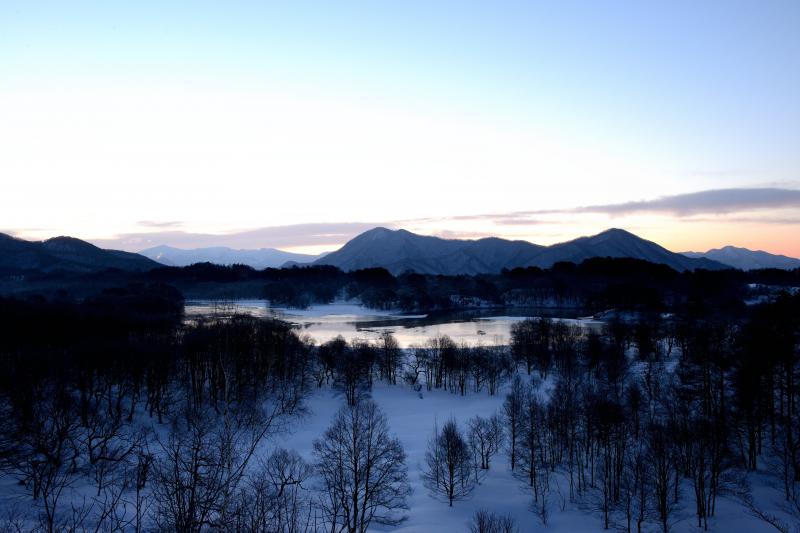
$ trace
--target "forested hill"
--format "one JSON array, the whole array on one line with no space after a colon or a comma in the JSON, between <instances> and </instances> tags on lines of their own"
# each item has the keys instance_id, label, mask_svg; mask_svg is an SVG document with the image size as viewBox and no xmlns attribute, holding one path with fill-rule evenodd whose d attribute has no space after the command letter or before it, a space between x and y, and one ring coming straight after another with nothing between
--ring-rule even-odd
<instances>
[{"instance_id":1,"label":"forested hill","mask_svg":"<svg viewBox=\"0 0 800 533\"><path fill-rule=\"evenodd\" d=\"M110 269L117 269L127 271L145 271L160 266L158 263L138 254L123 251L102 249L87 242L70 237L57 237L42 241L28 241L0 233L0 272L16 273L27 272L94 272Z\"/></svg>"}]
</instances>

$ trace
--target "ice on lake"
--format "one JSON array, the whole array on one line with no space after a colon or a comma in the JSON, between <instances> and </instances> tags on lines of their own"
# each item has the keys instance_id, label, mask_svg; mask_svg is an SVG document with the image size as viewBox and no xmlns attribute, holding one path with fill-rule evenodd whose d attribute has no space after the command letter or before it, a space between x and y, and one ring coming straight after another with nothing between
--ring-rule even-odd
<instances>
[{"instance_id":1,"label":"ice on lake","mask_svg":"<svg viewBox=\"0 0 800 533\"><path fill-rule=\"evenodd\" d=\"M508 343L512 324L529 317L547 316L589 329L599 329L604 322L590 317L581 317L578 310L531 308L492 308L419 314L404 314L398 311L385 311L370 309L355 303L339 303L316 305L303 309L270 306L267 300L240 300L229 302L202 300L186 301L186 314L189 319L199 316L226 315L238 313L277 318L294 324L302 335L307 335L320 344L340 335L347 340L358 339L375 340L384 332L391 332L397 339L401 347L422 344L429 339L441 335L447 335L459 343L492 345Z\"/></svg>"}]
</instances>

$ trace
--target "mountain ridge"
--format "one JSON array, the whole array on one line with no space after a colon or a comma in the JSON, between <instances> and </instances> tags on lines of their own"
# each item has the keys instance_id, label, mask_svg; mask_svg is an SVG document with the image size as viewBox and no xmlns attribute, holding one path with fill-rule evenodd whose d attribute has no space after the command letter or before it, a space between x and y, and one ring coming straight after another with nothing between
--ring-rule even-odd
<instances>
[{"instance_id":1,"label":"mountain ridge","mask_svg":"<svg viewBox=\"0 0 800 533\"><path fill-rule=\"evenodd\" d=\"M315 265L331 265L346 270L374 267L384 267L395 275L409 270L425 274L443 274L448 275L496 273L503 269L534 266L547 269L557 262L568 261L577 263L592 257L630 257L667 265L679 271L699 269L720 270L729 266L707 258L692 258L667 250L654 242L648 241L622 229L612 228L595 235L582 237L549 246L543 246L525 241L515 241L492 237L474 240L445 239L431 236L418 235L403 229L395 230L378 227L356 236L339 249L311 263Z\"/></svg>"},{"instance_id":2,"label":"mountain ridge","mask_svg":"<svg viewBox=\"0 0 800 533\"><path fill-rule=\"evenodd\" d=\"M245 264L257 269L314 265L332 265L346 271L381 266L394 274L412 271L427 274L460 275L489 274L519 267L548 268L559 262L579 263L593 257L628 257L667 265L679 271L700 269L717 270L731 268L746 270L765 268L800 269L800 259L730 246L712 249L706 252L673 252L625 230L612 228L596 234L546 246L522 240L510 240L494 237L475 239L450 239L416 234L407 230L376 227L353 238L336 251L318 256L288 252L272 248L248 249L239 250L223 246L192 249L181 249L163 245L150 248L137 253L101 248L80 239L62 236L40 241L29 241L0 233L0 271L91 272L113 268L129 271L142 271L165 266L183 266L205 262L220 264Z\"/></svg>"}]
</instances>

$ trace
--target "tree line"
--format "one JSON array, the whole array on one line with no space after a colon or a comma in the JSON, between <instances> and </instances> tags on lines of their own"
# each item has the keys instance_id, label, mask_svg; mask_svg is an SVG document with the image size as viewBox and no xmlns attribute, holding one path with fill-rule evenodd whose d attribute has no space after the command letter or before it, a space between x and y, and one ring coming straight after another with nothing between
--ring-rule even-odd
<instances>
[{"instance_id":1,"label":"tree line","mask_svg":"<svg viewBox=\"0 0 800 533\"><path fill-rule=\"evenodd\" d=\"M165 284L175 287L187 298L217 299L266 298L274 304L300 308L354 297L370 308L412 311L453 310L479 306L578 307L594 312L612 308L627 309L674 310L689 298L703 298L716 308L739 313L747 295L759 294L759 287L785 287L800 286L800 269L790 271L767 269L744 272L736 270L678 272L667 266L629 258L589 258L579 264L560 262L547 269L529 267L471 276L428 275L411 272L393 275L383 268L370 268L346 272L332 266L322 265L258 270L244 265L226 266L204 263L183 267L161 267L144 273L132 273L115 270L88 274L31 272L0 277L0 289L25 294L66 292L73 297L85 297L94 294L98 288L109 288L131 284Z\"/></svg>"}]
</instances>

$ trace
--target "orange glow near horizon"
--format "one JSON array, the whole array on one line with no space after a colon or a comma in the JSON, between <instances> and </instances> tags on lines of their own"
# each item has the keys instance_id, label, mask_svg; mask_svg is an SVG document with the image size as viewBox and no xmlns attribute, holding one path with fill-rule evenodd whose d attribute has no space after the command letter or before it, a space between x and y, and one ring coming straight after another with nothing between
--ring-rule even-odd
<instances>
[{"instance_id":1,"label":"orange glow near horizon","mask_svg":"<svg viewBox=\"0 0 800 533\"><path fill-rule=\"evenodd\" d=\"M743 223L734 225L710 225L701 229L688 227L680 231L673 229L664 232L659 244L673 251L706 251L712 248L719 248L729 245L767 252L792 257L800 257L800 232L797 227L789 224L764 224Z\"/></svg>"}]
</instances>

